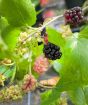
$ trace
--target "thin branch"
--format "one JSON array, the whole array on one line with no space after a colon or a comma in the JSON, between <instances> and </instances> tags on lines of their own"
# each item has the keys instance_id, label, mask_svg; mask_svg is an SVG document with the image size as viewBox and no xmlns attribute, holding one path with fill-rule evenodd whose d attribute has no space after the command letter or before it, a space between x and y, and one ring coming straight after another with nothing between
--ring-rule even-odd
<instances>
[{"instance_id":1,"label":"thin branch","mask_svg":"<svg viewBox=\"0 0 88 105\"><path fill-rule=\"evenodd\" d=\"M58 19L63 17L63 15L58 15L60 16L57 16L53 18L51 19L53 20L51 20L41 27L40 26L40 31L42 31L46 26L55 21Z\"/></svg>"},{"instance_id":2,"label":"thin branch","mask_svg":"<svg viewBox=\"0 0 88 105\"><path fill-rule=\"evenodd\" d=\"M38 28L37 31L32 32L29 36L28 34L28 37L23 40L21 44L22 44L28 39L34 35L35 37L36 35L35 36L36 32L41 31L48 25L58 19L63 17L63 15L59 15L61 16L57 16L53 18L51 19L53 20L51 20L45 24L41 27Z\"/></svg>"},{"instance_id":3,"label":"thin branch","mask_svg":"<svg viewBox=\"0 0 88 105\"><path fill-rule=\"evenodd\" d=\"M88 6L87 6L82 9L85 14L85 10L86 12L88 10Z\"/></svg>"},{"instance_id":4,"label":"thin branch","mask_svg":"<svg viewBox=\"0 0 88 105\"><path fill-rule=\"evenodd\" d=\"M40 27L29 35L28 36L28 37L23 40L21 44L22 44L28 39L34 35L35 36L37 35L35 34L39 31L42 31L46 26L55 21L58 19L63 17L63 15L58 15L60 16L57 16L53 18L51 19L53 20L51 20L45 24L41 27ZM85 12L88 8L88 6L87 6L83 8L83 12Z\"/></svg>"}]
</instances>

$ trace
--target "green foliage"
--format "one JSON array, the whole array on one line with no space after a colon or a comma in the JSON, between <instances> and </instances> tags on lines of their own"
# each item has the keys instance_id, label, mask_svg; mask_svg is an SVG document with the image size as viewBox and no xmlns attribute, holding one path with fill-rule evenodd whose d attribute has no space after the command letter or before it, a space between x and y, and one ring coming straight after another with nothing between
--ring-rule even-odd
<instances>
[{"instance_id":1,"label":"green foliage","mask_svg":"<svg viewBox=\"0 0 88 105\"><path fill-rule=\"evenodd\" d=\"M45 102L51 93L53 91L49 90L41 94L41 103ZM44 105L43 103L42 105ZM48 99L48 101L49 101L49 100ZM47 105L48 105L48 104L47 103Z\"/></svg>"},{"instance_id":2,"label":"green foliage","mask_svg":"<svg viewBox=\"0 0 88 105\"><path fill-rule=\"evenodd\" d=\"M7 79L11 77L13 73L13 71L11 71L10 69L8 70L4 73L4 75Z\"/></svg>"},{"instance_id":3,"label":"green foliage","mask_svg":"<svg viewBox=\"0 0 88 105\"><path fill-rule=\"evenodd\" d=\"M11 70L14 72L12 73L10 82L13 83L15 79L16 73L16 65L12 66Z\"/></svg>"},{"instance_id":4,"label":"green foliage","mask_svg":"<svg viewBox=\"0 0 88 105\"><path fill-rule=\"evenodd\" d=\"M41 99L45 100L43 99L46 99L52 91L53 90L48 90L43 93L41 93ZM46 98L45 98L45 97L46 97ZM41 101L42 101L42 100L41 100Z\"/></svg>"},{"instance_id":5,"label":"green foliage","mask_svg":"<svg viewBox=\"0 0 88 105\"><path fill-rule=\"evenodd\" d=\"M69 92L70 98L71 98L73 103L76 105L86 105L85 95L83 89L82 88L78 88L76 89L75 89Z\"/></svg>"},{"instance_id":6,"label":"green foliage","mask_svg":"<svg viewBox=\"0 0 88 105\"><path fill-rule=\"evenodd\" d=\"M39 3L39 0L30 0L36 5L40 4Z\"/></svg>"},{"instance_id":7,"label":"green foliage","mask_svg":"<svg viewBox=\"0 0 88 105\"><path fill-rule=\"evenodd\" d=\"M61 64L60 64L59 60L57 60L53 62L53 66L55 71L58 73L59 73L61 68Z\"/></svg>"},{"instance_id":8,"label":"green foliage","mask_svg":"<svg viewBox=\"0 0 88 105\"><path fill-rule=\"evenodd\" d=\"M48 40L52 43L59 46L63 46L65 43L65 41L63 37L62 39L62 34L55 30L56 29L50 28L48 26L47 30L48 36Z\"/></svg>"},{"instance_id":9,"label":"green foliage","mask_svg":"<svg viewBox=\"0 0 88 105\"><path fill-rule=\"evenodd\" d=\"M61 78L59 82L55 88L46 100L47 101L42 102L42 105L52 105L52 102L55 102L58 98L59 97L61 92L64 91L72 90L85 85L88 85L88 77L87 79L88 75L88 52L87 54L88 48L88 40L83 38L78 38L78 36L79 35L75 34L73 36L68 38L66 41L65 47L62 49L64 49L62 53L63 53L62 57L60 61L62 66L61 67L60 72Z\"/></svg>"},{"instance_id":10,"label":"green foliage","mask_svg":"<svg viewBox=\"0 0 88 105\"><path fill-rule=\"evenodd\" d=\"M17 68L16 73L16 79L21 80L25 77L23 76L26 75L28 73L29 69L29 64L28 59L18 59L20 60L16 59L19 61L15 62L18 64L16 64Z\"/></svg>"},{"instance_id":11,"label":"green foliage","mask_svg":"<svg viewBox=\"0 0 88 105\"><path fill-rule=\"evenodd\" d=\"M7 26L2 32L2 38L7 46L9 50L13 51L16 46L18 39L19 34L20 35L21 30L19 28L15 28L11 26Z\"/></svg>"},{"instance_id":12,"label":"green foliage","mask_svg":"<svg viewBox=\"0 0 88 105\"><path fill-rule=\"evenodd\" d=\"M7 55L8 57L7 47L3 41L1 37L1 34L0 36L0 59L2 59L6 57Z\"/></svg>"},{"instance_id":13,"label":"green foliage","mask_svg":"<svg viewBox=\"0 0 88 105\"><path fill-rule=\"evenodd\" d=\"M7 55L5 51L3 51L0 47L0 59L2 59L6 57L7 57Z\"/></svg>"},{"instance_id":14,"label":"green foliage","mask_svg":"<svg viewBox=\"0 0 88 105\"><path fill-rule=\"evenodd\" d=\"M87 54L88 46L88 40L86 39L80 38L82 39L78 39L74 37L68 40L65 48L64 49L63 55L61 61L62 59L62 68L60 73L61 73L62 78L64 82L72 81L76 83L76 81L79 85L79 83L83 85L85 84L86 85L88 84L88 80L87 76L88 78L88 73L87 68L88 70L88 64L87 66L88 62L88 52Z\"/></svg>"},{"instance_id":15,"label":"green foliage","mask_svg":"<svg viewBox=\"0 0 88 105\"><path fill-rule=\"evenodd\" d=\"M81 31L79 34L79 38L87 38L88 40L88 26L85 26Z\"/></svg>"},{"instance_id":16,"label":"green foliage","mask_svg":"<svg viewBox=\"0 0 88 105\"><path fill-rule=\"evenodd\" d=\"M30 27L28 28L24 26L32 26L36 21L36 14L34 6L32 3L33 2L34 2L36 6L38 2L35 0L25 0L0 0L0 59L5 57L9 58L10 57L14 57L10 60L14 60L16 64L16 65L9 67L11 66L0 66L0 73L4 75L7 79L10 78L12 83L15 77L16 77L17 80L22 80L27 73L31 70L31 65L33 65L34 61L35 58L43 53L43 45L39 46L38 46L37 42L37 38L31 37L29 41L28 39L27 42L21 46L18 46L16 47L18 40L19 35L21 31L21 26L23 26L24 30L30 34L32 33L30 32L35 32L35 29L37 30L37 28L33 29L33 28ZM73 34L73 36L71 36L65 39L63 38L61 33L60 33L54 29L48 27L47 30L48 37L49 41L50 42L56 45L61 47L62 53L63 54L61 59L56 61L52 63L57 72L59 73L61 78L60 80L55 87L51 90L47 91L43 94L42 95L42 100L41 105L55 105L56 102L60 96L61 92L66 91L68 91L71 97L71 98L75 105L84 105L88 104L88 88L86 87L87 88L83 87L88 85L88 38L88 26L85 26L80 33ZM21 54L18 53L22 53L18 50L23 50L23 48L27 48L27 52L25 54L25 51ZM30 56L29 52L33 52L33 55ZM17 48L16 52L15 53L15 48ZM28 54L27 56L26 58L26 54ZM5 46L6 48L2 47ZM82 86L83 88L83 89L81 88ZM1 41L2 39L2 43ZM3 43L4 41L4 45Z\"/></svg>"},{"instance_id":17,"label":"green foliage","mask_svg":"<svg viewBox=\"0 0 88 105\"><path fill-rule=\"evenodd\" d=\"M0 14L5 17L6 17L6 18L10 24L18 27L19 26L33 25L35 23L36 19L36 14L33 4L32 5L31 0L1 0L0 3Z\"/></svg>"},{"instance_id":18,"label":"green foliage","mask_svg":"<svg viewBox=\"0 0 88 105\"><path fill-rule=\"evenodd\" d=\"M43 45L38 46L38 45L32 49L33 51L33 53L35 57L41 55L43 52Z\"/></svg>"},{"instance_id":19,"label":"green foliage","mask_svg":"<svg viewBox=\"0 0 88 105\"><path fill-rule=\"evenodd\" d=\"M15 68L14 70L15 66L9 67L11 66L8 66L0 65L0 73L3 74L6 78L6 79L10 78L11 79L14 73L14 72Z\"/></svg>"},{"instance_id":20,"label":"green foliage","mask_svg":"<svg viewBox=\"0 0 88 105\"><path fill-rule=\"evenodd\" d=\"M7 70L5 66L0 66L0 72L1 74L5 73L6 69Z\"/></svg>"},{"instance_id":21,"label":"green foliage","mask_svg":"<svg viewBox=\"0 0 88 105\"><path fill-rule=\"evenodd\" d=\"M83 88L85 97L86 103L88 105L88 86Z\"/></svg>"},{"instance_id":22,"label":"green foliage","mask_svg":"<svg viewBox=\"0 0 88 105\"><path fill-rule=\"evenodd\" d=\"M1 17L0 20L0 30L3 30L8 24L8 22L5 17Z\"/></svg>"}]
</instances>

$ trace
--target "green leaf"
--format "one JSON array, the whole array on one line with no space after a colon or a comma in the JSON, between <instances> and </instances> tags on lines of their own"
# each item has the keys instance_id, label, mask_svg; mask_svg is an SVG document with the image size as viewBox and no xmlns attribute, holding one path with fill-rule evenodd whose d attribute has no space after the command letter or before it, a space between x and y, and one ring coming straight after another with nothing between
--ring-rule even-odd
<instances>
[{"instance_id":1,"label":"green leaf","mask_svg":"<svg viewBox=\"0 0 88 105\"><path fill-rule=\"evenodd\" d=\"M64 37L63 39L61 33L58 32L54 29L48 27L47 30L49 43L50 42L54 44L59 46L63 46L65 43Z\"/></svg>"},{"instance_id":2,"label":"green leaf","mask_svg":"<svg viewBox=\"0 0 88 105\"><path fill-rule=\"evenodd\" d=\"M45 92L40 94L41 96L41 103L46 102L44 101L48 98L52 91L50 90L49 90L45 91ZM42 103L42 105L43 105L43 104Z\"/></svg>"},{"instance_id":3,"label":"green leaf","mask_svg":"<svg viewBox=\"0 0 88 105\"><path fill-rule=\"evenodd\" d=\"M5 17L1 17L0 20L0 30L3 30L8 24L8 22Z\"/></svg>"},{"instance_id":4,"label":"green leaf","mask_svg":"<svg viewBox=\"0 0 88 105\"><path fill-rule=\"evenodd\" d=\"M88 49L88 40L83 38L79 39L78 38L77 34L73 35L75 36L69 38L66 42L66 44L62 53L63 53L62 57L60 61L62 66L60 72L61 78L59 82L55 88L53 90L51 94L47 98L41 105L52 105L52 102L54 102L60 97L60 93L64 91L67 91L75 89L79 87L81 87L85 85L88 85L88 51L87 53Z\"/></svg>"},{"instance_id":5,"label":"green leaf","mask_svg":"<svg viewBox=\"0 0 88 105\"><path fill-rule=\"evenodd\" d=\"M79 34L79 38L87 38L88 40L88 26L85 26L81 31Z\"/></svg>"},{"instance_id":6,"label":"green leaf","mask_svg":"<svg viewBox=\"0 0 88 105\"><path fill-rule=\"evenodd\" d=\"M13 73L11 78L11 82L12 84L14 80L16 75L16 66L14 66L10 69L14 72Z\"/></svg>"},{"instance_id":7,"label":"green leaf","mask_svg":"<svg viewBox=\"0 0 88 105\"><path fill-rule=\"evenodd\" d=\"M82 88L77 88L77 89L70 91L69 94L72 101L75 105L86 105L86 102L84 92Z\"/></svg>"},{"instance_id":8,"label":"green leaf","mask_svg":"<svg viewBox=\"0 0 88 105\"><path fill-rule=\"evenodd\" d=\"M6 78L6 79L11 78L14 72L14 66L10 67L9 65L8 67L3 65L1 66L0 67L0 73L4 75Z\"/></svg>"},{"instance_id":9,"label":"green leaf","mask_svg":"<svg viewBox=\"0 0 88 105\"><path fill-rule=\"evenodd\" d=\"M0 3L0 12L2 16L6 17L6 18L10 24L16 26L20 26L33 25L36 21L36 14L34 6L31 2L31 0L1 0Z\"/></svg>"},{"instance_id":10,"label":"green leaf","mask_svg":"<svg viewBox=\"0 0 88 105\"><path fill-rule=\"evenodd\" d=\"M73 81L73 82L78 84L83 85L85 84L86 86L88 83L88 77L87 79L88 75L88 52L87 54L88 48L88 40L83 38L79 39L76 37L78 36L74 37L73 37L68 40L63 52L63 55L61 60L62 62L62 68L60 74L61 74L61 78L62 78L64 82Z\"/></svg>"},{"instance_id":11,"label":"green leaf","mask_svg":"<svg viewBox=\"0 0 88 105\"><path fill-rule=\"evenodd\" d=\"M0 59L8 58L8 56L7 58L8 54L6 50L7 50L7 47L4 42L1 35L0 36Z\"/></svg>"},{"instance_id":12,"label":"green leaf","mask_svg":"<svg viewBox=\"0 0 88 105\"><path fill-rule=\"evenodd\" d=\"M17 66L16 75L16 79L21 80L25 77L23 76L26 75L28 73L29 69L29 64L28 59L20 59L19 61L18 59L16 66Z\"/></svg>"},{"instance_id":13,"label":"green leaf","mask_svg":"<svg viewBox=\"0 0 88 105\"><path fill-rule=\"evenodd\" d=\"M5 28L2 32L2 38L5 43L7 46L9 50L13 51L16 46L18 39L18 37L21 31L19 28L16 28L9 26Z\"/></svg>"},{"instance_id":14,"label":"green leaf","mask_svg":"<svg viewBox=\"0 0 88 105\"><path fill-rule=\"evenodd\" d=\"M39 0L31 0L35 5L36 7L39 3Z\"/></svg>"},{"instance_id":15,"label":"green leaf","mask_svg":"<svg viewBox=\"0 0 88 105\"><path fill-rule=\"evenodd\" d=\"M5 66L0 66L0 74L6 73L4 72L7 70Z\"/></svg>"},{"instance_id":16,"label":"green leaf","mask_svg":"<svg viewBox=\"0 0 88 105\"><path fill-rule=\"evenodd\" d=\"M0 67L0 74L2 74L7 78L5 79L11 78L11 82L12 82L15 76L16 70L16 66L9 67L11 66L8 67L3 65L2 65Z\"/></svg>"},{"instance_id":17,"label":"green leaf","mask_svg":"<svg viewBox=\"0 0 88 105\"><path fill-rule=\"evenodd\" d=\"M0 59L5 59L3 58L7 57L7 55L5 51L2 51L0 48Z\"/></svg>"},{"instance_id":18,"label":"green leaf","mask_svg":"<svg viewBox=\"0 0 88 105\"><path fill-rule=\"evenodd\" d=\"M35 48L33 45L32 49L33 53L35 56L36 57L42 54L43 52L43 45L38 46L38 44Z\"/></svg>"},{"instance_id":19,"label":"green leaf","mask_svg":"<svg viewBox=\"0 0 88 105\"><path fill-rule=\"evenodd\" d=\"M88 105L88 86L84 88L84 93L86 101L86 104Z\"/></svg>"},{"instance_id":20,"label":"green leaf","mask_svg":"<svg viewBox=\"0 0 88 105\"><path fill-rule=\"evenodd\" d=\"M53 62L53 66L55 71L56 71L58 74L61 68L61 65L58 60L57 60Z\"/></svg>"},{"instance_id":21,"label":"green leaf","mask_svg":"<svg viewBox=\"0 0 88 105\"><path fill-rule=\"evenodd\" d=\"M11 77L12 77L13 71L9 69L3 74L6 78L7 79Z\"/></svg>"},{"instance_id":22,"label":"green leaf","mask_svg":"<svg viewBox=\"0 0 88 105\"><path fill-rule=\"evenodd\" d=\"M45 102L52 92L52 90L49 90L45 91L45 92L40 94L41 98L41 103ZM52 105L59 105L59 98L53 103L52 100L48 102L51 103L52 103ZM51 104L41 104L44 105L49 105ZM54 97L55 97L55 96L54 95Z\"/></svg>"}]
</instances>

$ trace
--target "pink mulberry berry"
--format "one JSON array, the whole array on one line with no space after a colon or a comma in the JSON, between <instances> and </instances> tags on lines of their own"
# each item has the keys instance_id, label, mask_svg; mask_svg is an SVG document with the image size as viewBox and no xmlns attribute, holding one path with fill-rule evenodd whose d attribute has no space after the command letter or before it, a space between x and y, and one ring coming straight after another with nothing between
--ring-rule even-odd
<instances>
[{"instance_id":1,"label":"pink mulberry berry","mask_svg":"<svg viewBox=\"0 0 88 105\"><path fill-rule=\"evenodd\" d=\"M42 7L47 5L49 1L50 0L40 0L40 4Z\"/></svg>"},{"instance_id":2,"label":"pink mulberry berry","mask_svg":"<svg viewBox=\"0 0 88 105\"><path fill-rule=\"evenodd\" d=\"M48 59L43 56L39 56L35 61L33 69L34 69L34 71L41 75L42 74L47 71L48 67L49 67L49 63Z\"/></svg>"},{"instance_id":3,"label":"pink mulberry berry","mask_svg":"<svg viewBox=\"0 0 88 105\"><path fill-rule=\"evenodd\" d=\"M26 76L25 74L24 80L24 84L23 82L22 88L24 92L33 91L35 89L37 81L36 80L33 75L31 75L27 74Z\"/></svg>"}]
</instances>

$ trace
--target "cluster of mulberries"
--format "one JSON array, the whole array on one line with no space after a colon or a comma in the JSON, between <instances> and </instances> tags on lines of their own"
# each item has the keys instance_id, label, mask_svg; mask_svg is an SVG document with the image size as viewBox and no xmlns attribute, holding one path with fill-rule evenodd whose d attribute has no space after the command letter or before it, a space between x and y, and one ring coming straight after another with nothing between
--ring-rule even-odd
<instances>
[{"instance_id":1,"label":"cluster of mulberries","mask_svg":"<svg viewBox=\"0 0 88 105\"><path fill-rule=\"evenodd\" d=\"M79 7L75 7L71 9L64 12L66 13L64 15L66 23L74 26L78 26L83 20L84 16L83 15L82 9Z\"/></svg>"},{"instance_id":2,"label":"cluster of mulberries","mask_svg":"<svg viewBox=\"0 0 88 105\"><path fill-rule=\"evenodd\" d=\"M44 45L43 52L46 58L51 59L49 60L53 60L60 59L62 54L60 51L60 47L54 44L49 42L48 39L48 35L46 33L46 29L44 28L41 33L41 35L44 40Z\"/></svg>"},{"instance_id":3,"label":"cluster of mulberries","mask_svg":"<svg viewBox=\"0 0 88 105\"><path fill-rule=\"evenodd\" d=\"M45 55L45 57L51 60L53 60L60 59L62 55L62 53L60 51L60 47L59 47L52 43L48 42L48 43L44 45L44 47L43 51Z\"/></svg>"},{"instance_id":4,"label":"cluster of mulberries","mask_svg":"<svg viewBox=\"0 0 88 105\"><path fill-rule=\"evenodd\" d=\"M9 86L5 88L4 87L1 91L0 89L0 101L6 102L4 101L9 102L11 100L12 101L20 99L22 99L22 92L21 88L17 85L13 85Z\"/></svg>"},{"instance_id":5,"label":"cluster of mulberries","mask_svg":"<svg viewBox=\"0 0 88 105\"><path fill-rule=\"evenodd\" d=\"M51 60L53 60L60 59L62 55L62 53L59 46L56 45L48 41L48 36L46 32L46 28L44 28L41 32L41 36L44 40L44 45L43 52L45 56L40 56L36 59L34 63L33 70L39 74L41 74L47 71L48 67L49 67L49 63L48 59ZM79 7L75 7L71 9L66 11L64 15L65 17L66 23L68 24L69 22L70 25L77 26L83 21L83 13L81 8ZM29 87L31 86L27 87L29 85L24 85L24 91L26 89L27 90L31 90ZM30 79L31 81L31 78L27 78L29 79L25 81L28 81Z\"/></svg>"}]
</instances>

